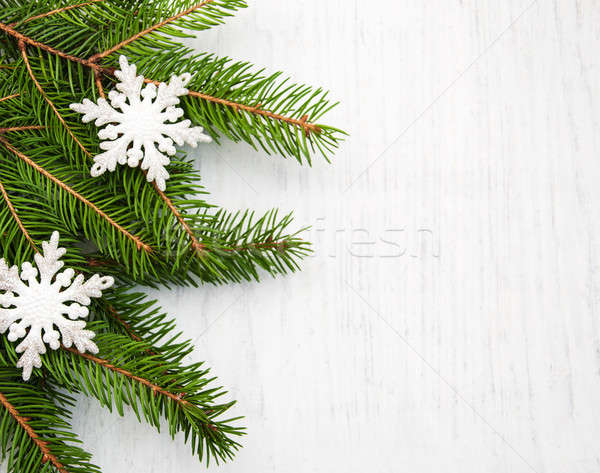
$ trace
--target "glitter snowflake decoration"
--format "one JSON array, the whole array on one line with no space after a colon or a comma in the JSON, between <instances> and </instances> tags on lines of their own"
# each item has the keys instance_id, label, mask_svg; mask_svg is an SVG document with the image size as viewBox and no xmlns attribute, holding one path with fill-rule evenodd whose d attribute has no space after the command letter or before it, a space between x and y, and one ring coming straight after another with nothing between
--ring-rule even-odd
<instances>
[{"instance_id":1,"label":"glitter snowflake decoration","mask_svg":"<svg viewBox=\"0 0 600 473\"><path fill-rule=\"evenodd\" d=\"M24 338L16 348L16 353L23 353L16 366L23 369L23 378L26 382L30 377L34 366L38 368L42 365L40 355L46 353L46 343L54 350L61 346L60 338L64 347L70 347L74 344L79 351L97 353L98 349L93 340L94 332L85 329L86 323L77 319L87 317L91 297L101 297L102 291L112 286L114 282L113 277L94 275L85 283L83 275L77 275L74 280L75 272L69 268L59 273L64 264L60 259L67 250L58 247L59 233L53 232L50 242L43 242L43 254L35 254L36 269L28 262L23 263L20 274L17 266L8 267L4 259L0 259L0 334L9 329L8 339L12 342Z\"/></svg>"},{"instance_id":2,"label":"glitter snowflake decoration","mask_svg":"<svg viewBox=\"0 0 600 473\"><path fill-rule=\"evenodd\" d=\"M110 103L103 98L99 98L96 104L88 99L79 104L71 104L70 108L75 111L84 114L82 120L86 123L94 120L98 127L109 124L97 134L102 141L99 146L104 152L95 156L91 174L95 177L101 175L107 170L113 172L118 164L127 164L131 167L137 167L140 163L143 170L147 171L147 182L155 181L158 188L164 191L169 174L165 167L171 162L169 157L177 153L173 143L182 146L185 142L195 148L198 142L210 142L211 138L203 133L203 127L190 127L191 120L176 121L183 115L183 109L176 107L180 96L188 95L186 87L192 76L187 73L177 76L172 76L168 84L160 83L158 87L151 82L144 87L144 77L136 74L136 65L129 65L126 56L119 56L120 69L114 72L119 81L116 86L118 92L114 90L109 93Z\"/></svg>"}]
</instances>

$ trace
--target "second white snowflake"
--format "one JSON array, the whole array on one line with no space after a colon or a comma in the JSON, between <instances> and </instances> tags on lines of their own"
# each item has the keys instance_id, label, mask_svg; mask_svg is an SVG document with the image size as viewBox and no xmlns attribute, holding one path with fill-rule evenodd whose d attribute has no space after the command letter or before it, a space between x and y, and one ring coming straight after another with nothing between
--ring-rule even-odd
<instances>
[{"instance_id":1,"label":"second white snowflake","mask_svg":"<svg viewBox=\"0 0 600 473\"><path fill-rule=\"evenodd\" d=\"M211 138L203 133L203 127L191 127L191 120L176 121L185 113L178 106L180 97L188 94L186 87L192 76L188 73L171 77L169 83L147 84L144 88L144 77L136 74L136 65L129 65L126 56L121 56L119 60L121 69L114 72L120 82L116 84L117 91L113 90L109 94L110 104L105 98L99 98L96 104L87 98L81 103L71 104L70 108L77 112L84 114L82 121L86 123L94 120L98 127L109 124L98 133L99 138L103 140L99 145L103 152L94 157L94 164L91 170L92 176L96 177L107 171L114 171L117 164L127 164L131 167L141 166L147 173L148 182L155 182L159 189L164 191L169 174L165 167L170 163L170 157L177 153L173 143L181 146L186 143L195 148L199 142L209 143Z\"/></svg>"},{"instance_id":2,"label":"second white snowflake","mask_svg":"<svg viewBox=\"0 0 600 473\"><path fill-rule=\"evenodd\" d=\"M23 369L23 379L28 381L34 367L42 367L41 355L46 353L46 345L56 351L62 343L67 348L73 345L81 352L98 353L98 348L93 341L94 333L86 328L85 320L77 320L88 316L91 299L101 297L103 292L114 284L113 278L109 276L102 277L96 274L86 281L83 275L75 275L74 269L69 268L61 272L64 264L60 259L67 251L59 246L59 233L54 231L50 241L42 243L43 253L36 254L34 258L37 269L29 262L22 263L21 270L16 266L9 267L4 259L0 259L0 333L5 333L8 329L8 340L12 342L23 339L14 351L22 354L16 366Z\"/></svg>"}]
</instances>

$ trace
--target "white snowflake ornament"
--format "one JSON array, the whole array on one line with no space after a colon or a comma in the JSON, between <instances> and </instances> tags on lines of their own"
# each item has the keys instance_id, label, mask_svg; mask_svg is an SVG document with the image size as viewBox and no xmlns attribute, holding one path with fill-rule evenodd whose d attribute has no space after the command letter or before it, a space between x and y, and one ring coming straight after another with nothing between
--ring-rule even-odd
<instances>
[{"instance_id":1,"label":"white snowflake ornament","mask_svg":"<svg viewBox=\"0 0 600 473\"><path fill-rule=\"evenodd\" d=\"M30 377L34 366L38 369L42 365L40 355L46 353L46 343L53 350L59 349L61 343L66 347L71 347L74 343L79 352L98 353L98 348L92 340L95 336L94 332L85 329L86 323L77 319L87 317L91 297L101 297L103 291L112 286L114 282L113 277L94 275L85 283L83 275L77 275L74 280L75 272L69 268L59 273L64 264L60 259L67 250L58 247L59 233L54 231L49 242L43 242L43 254L35 254L36 269L28 262L23 263L20 274L17 266L8 267L4 259L0 259L0 334L9 329L8 339L12 342L24 338L15 350L22 355L16 366L23 369L23 378L26 382Z\"/></svg>"},{"instance_id":2,"label":"white snowflake ornament","mask_svg":"<svg viewBox=\"0 0 600 473\"><path fill-rule=\"evenodd\" d=\"M140 163L143 170L147 171L147 182L155 181L158 188L164 191L169 174L165 167L171 162L169 157L177 153L173 143L182 146L185 142L195 148L199 142L209 143L212 139L203 132L203 127L190 127L191 120L176 121L183 115L183 110L177 107L180 97L188 94L186 87L192 76L188 73L172 76L168 84L160 83L158 87L151 82L144 87L144 77L136 74L136 65L129 65L126 56L120 56L119 61L121 69L114 72L120 82L116 84L117 91L113 90L109 94L110 104L105 98L99 98L96 104L87 98L81 103L69 105L72 110L84 114L82 121L86 123L94 120L98 127L109 124L97 134L102 141L99 146L104 152L96 156L90 174L95 177L102 174L107 170L113 172L118 164L127 164L131 167L137 167Z\"/></svg>"}]
</instances>

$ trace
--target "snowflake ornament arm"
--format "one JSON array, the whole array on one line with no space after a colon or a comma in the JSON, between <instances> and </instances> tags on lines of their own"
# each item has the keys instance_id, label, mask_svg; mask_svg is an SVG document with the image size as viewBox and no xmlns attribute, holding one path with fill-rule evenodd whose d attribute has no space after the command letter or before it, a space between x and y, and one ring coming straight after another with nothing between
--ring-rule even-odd
<instances>
[{"instance_id":1,"label":"snowflake ornament arm","mask_svg":"<svg viewBox=\"0 0 600 473\"><path fill-rule=\"evenodd\" d=\"M41 354L46 353L46 344L55 351L62 344L68 348L74 344L80 352L98 353L98 349L93 340L95 333L85 328L86 322L77 319L88 317L88 306L93 298L102 297L102 291L112 286L115 281L110 276L101 277L95 273L87 282L82 274L74 278L75 272L70 268L60 272L64 264L60 259L67 250L58 247L59 237L58 232L53 232L50 242L43 242L43 254L35 254L36 269L28 262L23 263L20 274L17 266L8 267L4 259L0 259L0 333L5 333L9 329L8 338L11 343L24 338L16 348L16 353L23 353L16 366L23 369L23 378L26 382L30 377L34 367L41 367Z\"/></svg>"},{"instance_id":2,"label":"snowflake ornament arm","mask_svg":"<svg viewBox=\"0 0 600 473\"><path fill-rule=\"evenodd\" d=\"M91 174L95 177L101 175L107 170L111 172L115 170L117 164L128 164L131 168L140 165L147 173L148 182L154 182L164 192L169 174L165 168L176 151L174 143L180 146L187 143L195 148L199 142L212 142L211 138L203 132L203 127L190 127L191 120L176 121L183 116L183 110L178 107L180 97L188 94L186 87L192 76L188 73L171 77L169 83L147 84L144 88L144 77L136 74L136 65L129 65L126 56L120 56L119 61L121 69L114 72L119 82L109 94L110 104L105 98L99 98L96 104L85 98L82 103L69 105L72 110L84 114L82 120L85 124L94 120L98 127L108 125L97 134L102 141L99 146L104 152L95 156Z\"/></svg>"}]
</instances>

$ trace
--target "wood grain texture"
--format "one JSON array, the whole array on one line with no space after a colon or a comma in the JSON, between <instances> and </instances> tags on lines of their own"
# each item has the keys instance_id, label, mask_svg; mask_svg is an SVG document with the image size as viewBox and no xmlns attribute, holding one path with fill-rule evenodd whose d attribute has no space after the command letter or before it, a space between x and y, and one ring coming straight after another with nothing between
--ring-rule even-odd
<instances>
[{"instance_id":1,"label":"wood grain texture","mask_svg":"<svg viewBox=\"0 0 600 473\"><path fill-rule=\"evenodd\" d=\"M189 337L196 339L195 360L205 360L239 403L235 412L247 416L248 435L237 461L208 471L323 473L338 472L591 473L600 471L600 95L600 4L594 0L484 0L381 1L309 0L302 2L261 0L217 29L204 32L191 45L289 72L297 80L326 86L342 104L328 119L352 133L331 166L319 161L311 169L254 151L242 144L201 147L196 160L214 202L235 208L296 210L297 227L309 224L316 251L299 275L252 284L159 292L159 298ZM130 415L123 419L99 409L94 401L83 399L74 426L106 472L203 472L180 437L173 444L166 433L158 435Z\"/></svg>"}]
</instances>

